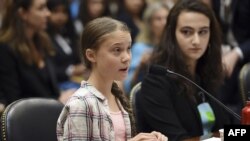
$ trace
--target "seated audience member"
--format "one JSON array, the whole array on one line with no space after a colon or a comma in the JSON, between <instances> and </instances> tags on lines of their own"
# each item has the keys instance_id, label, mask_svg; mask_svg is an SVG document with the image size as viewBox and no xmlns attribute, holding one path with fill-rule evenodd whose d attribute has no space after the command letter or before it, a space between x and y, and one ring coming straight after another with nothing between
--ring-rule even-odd
<instances>
[{"instance_id":1,"label":"seated audience member","mask_svg":"<svg viewBox=\"0 0 250 141\"><path fill-rule=\"evenodd\" d=\"M47 97L58 98L58 96L60 100L66 100L68 95L68 94L60 96L59 93L55 76L54 68L50 59L54 52L50 44L49 38L45 33L45 29L47 25L47 19L50 13L46 6L47 0L7 0L4 4L5 12L3 16L3 21L2 26L0 30L0 90L3 96L0 99L6 106L12 102L18 99L28 97Z\"/></svg>"},{"instance_id":2,"label":"seated audience member","mask_svg":"<svg viewBox=\"0 0 250 141\"><path fill-rule=\"evenodd\" d=\"M218 130L224 127L225 124L229 124L229 120L224 111L217 103L208 97L199 89L193 84L179 76L165 72L165 68L180 74L190 79L198 84L216 97L219 87L223 81L223 70L221 52L220 31L216 19L211 9L199 0L186 0L177 2L169 14L160 45L154 49L151 59L151 63L162 67L161 69L153 67L149 68L149 73L142 83L142 87L141 91L137 96L137 110L139 132L146 132L157 131L162 133L167 136L172 141L196 141L213 136L218 136Z\"/></svg>"},{"instance_id":3,"label":"seated audience member","mask_svg":"<svg viewBox=\"0 0 250 141\"><path fill-rule=\"evenodd\" d=\"M167 21L167 18L169 11L168 7L163 3L161 2L155 2L148 6L145 11L143 17L144 26L139 33L135 42L132 46L132 51L131 49L132 55L131 64L129 69L128 76L125 80L124 83L124 88L126 93L130 93L129 92L135 83L142 80L144 76L144 72L148 71L147 70L147 64L153 48L159 44L165 25ZM136 71L141 71L139 72Z\"/></svg>"},{"instance_id":4,"label":"seated audience member","mask_svg":"<svg viewBox=\"0 0 250 141\"><path fill-rule=\"evenodd\" d=\"M59 84L58 84L60 89L62 90L71 89L76 89L80 87L80 83L72 81L74 78L78 78L83 79L83 76L86 71L81 61L79 52L77 39L77 35L74 31L73 23L69 20L69 11L68 4L66 0L49 0L47 5L51 13L49 17L48 24L47 33L48 31L51 41L52 39L53 46L55 50L55 56L53 56L53 60L55 65L57 79Z\"/></svg>"},{"instance_id":5,"label":"seated audience member","mask_svg":"<svg viewBox=\"0 0 250 141\"><path fill-rule=\"evenodd\" d=\"M130 51L132 42L130 33L128 28L125 24L111 18L104 17L102 18L97 18L93 20L86 25L82 35L82 53L86 67L87 67L91 70L89 79L86 81L82 81L81 88L78 89L69 100L62 111L58 120L57 129L57 136L59 141L69 141L92 140L125 141L127 140L134 141L150 140L155 141L167 141L167 137L158 132L145 133L141 133L133 137L135 129L134 126L133 117L126 97L118 87L115 81L121 81L126 77L131 57Z\"/></svg>"},{"instance_id":6,"label":"seated audience member","mask_svg":"<svg viewBox=\"0 0 250 141\"><path fill-rule=\"evenodd\" d=\"M111 13L109 7L109 0L81 0L80 3L78 17L77 21L75 23L78 34L80 35L84 29L86 24L90 21L96 18L106 16L111 16Z\"/></svg>"},{"instance_id":7,"label":"seated audience member","mask_svg":"<svg viewBox=\"0 0 250 141\"><path fill-rule=\"evenodd\" d=\"M248 0L210 0L215 13L221 26L223 34L223 39L225 46L222 48L227 51L223 56L223 63L225 67L226 72L226 76L225 83L221 90L221 100L228 106L232 108L235 112L240 113L242 108L246 103L242 101L242 97L240 94L240 88L238 83L239 75L240 71L244 65L250 62L250 17L250 1ZM248 97L250 96L248 93ZM236 123L239 121L235 121Z\"/></svg>"},{"instance_id":8,"label":"seated audience member","mask_svg":"<svg viewBox=\"0 0 250 141\"><path fill-rule=\"evenodd\" d=\"M147 5L146 0L119 0L119 9L117 15L117 19L121 21L126 23L131 30L132 43L133 42L134 42L136 37L140 31L142 29L140 29L143 25L142 17L145 9Z\"/></svg>"}]
</instances>

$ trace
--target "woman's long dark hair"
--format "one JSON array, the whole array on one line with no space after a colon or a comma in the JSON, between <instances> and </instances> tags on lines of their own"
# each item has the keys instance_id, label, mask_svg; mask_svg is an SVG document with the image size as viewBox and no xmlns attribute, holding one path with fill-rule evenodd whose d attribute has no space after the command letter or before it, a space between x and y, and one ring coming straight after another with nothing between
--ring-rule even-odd
<instances>
[{"instance_id":1,"label":"woman's long dark hair","mask_svg":"<svg viewBox=\"0 0 250 141\"><path fill-rule=\"evenodd\" d=\"M23 10L27 10L31 7L34 0L6 0L4 3L4 10L3 14L2 25L0 29L0 42L8 44L14 51L15 53L20 54L20 55L25 62L30 65L35 65L39 66L39 60L44 58L45 55L54 55L55 53L51 45L50 40L48 36L45 31L40 31L36 33L35 34L33 40L35 44L38 48L40 50L39 53L34 52L33 45L28 41L27 36L24 36L25 30L25 24L18 12L18 11L21 7Z\"/></svg>"},{"instance_id":2,"label":"woman's long dark hair","mask_svg":"<svg viewBox=\"0 0 250 141\"><path fill-rule=\"evenodd\" d=\"M90 69L92 68L91 63L86 57L85 53L88 48L92 49L97 50L100 43L104 40L105 40L107 34L111 33L117 30L121 30L123 31L130 32L129 28L123 23L117 20L110 18L105 17L101 18L98 18L88 23L85 28L81 38L81 47L83 56L83 60L87 68ZM129 103L128 99L126 96L118 86L115 82L112 85L111 93L118 99L123 107L129 114L131 125L131 130L132 136L134 136L136 132L135 126L135 122L131 107Z\"/></svg>"},{"instance_id":3,"label":"woman's long dark hair","mask_svg":"<svg viewBox=\"0 0 250 141\"><path fill-rule=\"evenodd\" d=\"M94 19L95 18L99 18L97 17L93 17L89 16L92 14L90 14L88 4L90 0L81 0L80 4L79 13L79 18L83 25L84 26L90 21ZM108 16L112 15L111 14L109 7L109 0L103 0L103 3L102 1L104 8L102 12L100 16L99 14L99 17Z\"/></svg>"},{"instance_id":4,"label":"woman's long dark hair","mask_svg":"<svg viewBox=\"0 0 250 141\"><path fill-rule=\"evenodd\" d=\"M180 0L171 10L168 16L167 22L164 33L159 46L155 49L151 58L151 63L165 66L171 70L179 73L191 79L195 79L191 75L189 71L185 60L176 39L176 29L178 18L181 12L185 11L186 12L195 12L200 13L206 16L210 21L210 36L209 40L208 47L204 54L198 61L196 69L196 74L200 77L201 83L207 90L214 92L223 81L223 68L221 58L221 38L220 40L221 35L218 24L212 10L209 7L199 0ZM184 91L190 94L194 94L193 85L180 78L174 78L180 83L178 84L184 86Z\"/></svg>"}]
</instances>

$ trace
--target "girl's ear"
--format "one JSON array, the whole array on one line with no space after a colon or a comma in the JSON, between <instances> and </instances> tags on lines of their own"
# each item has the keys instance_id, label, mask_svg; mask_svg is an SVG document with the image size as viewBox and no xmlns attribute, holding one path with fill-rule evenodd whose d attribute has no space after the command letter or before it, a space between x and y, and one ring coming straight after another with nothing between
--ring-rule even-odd
<instances>
[{"instance_id":1,"label":"girl's ear","mask_svg":"<svg viewBox=\"0 0 250 141\"><path fill-rule=\"evenodd\" d=\"M94 63L96 62L96 56L95 51L91 49L87 49L85 54L87 59L91 62Z\"/></svg>"}]
</instances>

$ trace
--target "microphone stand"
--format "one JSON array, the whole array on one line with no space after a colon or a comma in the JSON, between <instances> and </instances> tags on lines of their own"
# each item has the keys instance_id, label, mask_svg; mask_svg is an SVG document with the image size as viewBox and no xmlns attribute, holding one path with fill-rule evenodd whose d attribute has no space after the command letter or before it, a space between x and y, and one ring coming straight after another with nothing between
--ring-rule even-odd
<instances>
[{"instance_id":1,"label":"microphone stand","mask_svg":"<svg viewBox=\"0 0 250 141\"><path fill-rule=\"evenodd\" d=\"M227 111L240 121L241 119L241 117L236 113L226 106L216 98L200 86L188 78L178 73L176 73L165 68L168 73L176 75L183 78L184 79L188 81L197 87L204 92L207 96L213 100L221 106Z\"/></svg>"}]
</instances>

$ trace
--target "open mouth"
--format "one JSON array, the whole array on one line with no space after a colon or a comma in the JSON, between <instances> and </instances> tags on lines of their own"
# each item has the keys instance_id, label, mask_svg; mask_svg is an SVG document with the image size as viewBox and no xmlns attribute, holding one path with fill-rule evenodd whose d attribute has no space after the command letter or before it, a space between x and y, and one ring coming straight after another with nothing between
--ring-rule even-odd
<instances>
[{"instance_id":1,"label":"open mouth","mask_svg":"<svg viewBox=\"0 0 250 141\"><path fill-rule=\"evenodd\" d=\"M124 71L124 72L128 71L128 67L124 68L118 70L120 71Z\"/></svg>"}]
</instances>

